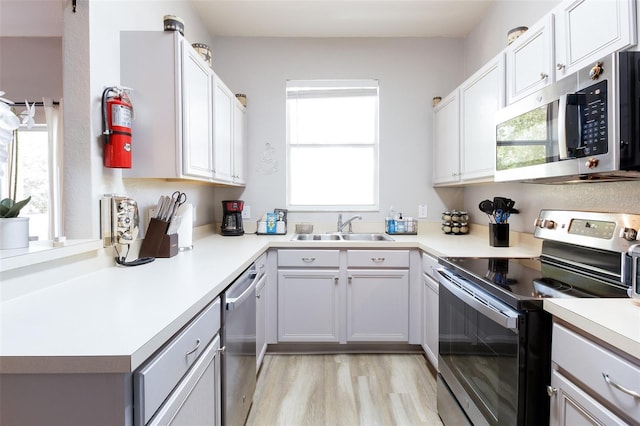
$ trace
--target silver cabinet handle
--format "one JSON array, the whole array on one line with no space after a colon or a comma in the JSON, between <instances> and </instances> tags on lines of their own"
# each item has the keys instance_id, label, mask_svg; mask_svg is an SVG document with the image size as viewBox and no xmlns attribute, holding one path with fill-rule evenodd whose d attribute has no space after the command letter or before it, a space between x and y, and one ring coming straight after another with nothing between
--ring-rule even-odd
<instances>
[{"instance_id":1,"label":"silver cabinet handle","mask_svg":"<svg viewBox=\"0 0 640 426\"><path fill-rule=\"evenodd\" d=\"M612 386L620 391L629 395L637 399L640 399L640 393L636 392L632 390L622 386L616 383L610 379L609 375L603 372L602 374L604 379L606 383Z\"/></svg>"},{"instance_id":2,"label":"silver cabinet handle","mask_svg":"<svg viewBox=\"0 0 640 426\"><path fill-rule=\"evenodd\" d=\"M375 263L381 263L385 261L385 258L383 257L375 257L370 259Z\"/></svg>"},{"instance_id":3,"label":"silver cabinet handle","mask_svg":"<svg viewBox=\"0 0 640 426\"><path fill-rule=\"evenodd\" d=\"M565 65L563 64L558 63L556 66L557 71L558 70L561 70L565 68Z\"/></svg>"},{"instance_id":4,"label":"silver cabinet handle","mask_svg":"<svg viewBox=\"0 0 640 426\"><path fill-rule=\"evenodd\" d=\"M195 347L191 350L186 353L185 356L188 356L192 354L197 351L200 345L201 341L200 339L197 339Z\"/></svg>"},{"instance_id":5,"label":"silver cabinet handle","mask_svg":"<svg viewBox=\"0 0 640 426\"><path fill-rule=\"evenodd\" d=\"M306 263L310 263L315 261L317 259L314 257L302 257L301 260Z\"/></svg>"},{"instance_id":6,"label":"silver cabinet handle","mask_svg":"<svg viewBox=\"0 0 640 426\"><path fill-rule=\"evenodd\" d=\"M549 75L543 72L540 73L541 80L543 80L547 78L548 76Z\"/></svg>"},{"instance_id":7,"label":"silver cabinet handle","mask_svg":"<svg viewBox=\"0 0 640 426\"><path fill-rule=\"evenodd\" d=\"M337 285L339 281L339 279L336 275L336 277L334 277L334 284L335 284Z\"/></svg>"},{"instance_id":8,"label":"silver cabinet handle","mask_svg":"<svg viewBox=\"0 0 640 426\"><path fill-rule=\"evenodd\" d=\"M348 278L348 284L351 284L353 280L353 278L354 277L350 276Z\"/></svg>"},{"instance_id":9,"label":"silver cabinet handle","mask_svg":"<svg viewBox=\"0 0 640 426\"><path fill-rule=\"evenodd\" d=\"M224 347L219 348L217 351L222 354L224 354L226 350L226 346L222 346Z\"/></svg>"},{"instance_id":10,"label":"silver cabinet handle","mask_svg":"<svg viewBox=\"0 0 640 426\"><path fill-rule=\"evenodd\" d=\"M553 397L556 393L557 394L558 389L554 387L550 386L547 386L546 389L547 393L549 397Z\"/></svg>"}]
</instances>

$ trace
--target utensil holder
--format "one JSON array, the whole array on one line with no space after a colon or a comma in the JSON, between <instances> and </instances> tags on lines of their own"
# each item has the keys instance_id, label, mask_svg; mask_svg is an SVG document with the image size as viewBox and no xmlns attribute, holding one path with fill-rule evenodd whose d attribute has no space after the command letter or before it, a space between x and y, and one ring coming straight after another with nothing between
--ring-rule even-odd
<instances>
[{"instance_id":1,"label":"utensil holder","mask_svg":"<svg viewBox=\"0 0 640 426\"><path fill-rule=\"evenodd\" d=\"M489 238L490 246L497 247L509 247L509 223L489 223Z\"/></svg>"}]
</instances>

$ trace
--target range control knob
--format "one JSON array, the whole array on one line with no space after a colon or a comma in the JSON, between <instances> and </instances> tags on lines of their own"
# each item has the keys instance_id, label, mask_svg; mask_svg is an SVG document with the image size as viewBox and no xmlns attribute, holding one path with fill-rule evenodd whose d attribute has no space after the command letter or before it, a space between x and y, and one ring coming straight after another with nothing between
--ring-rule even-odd
<instances>
[{"instance_id":1,"label":"range control knob","mask_svg":"<svg viewBox=\"0 0 640 426\"><path fill-rule=\"evenodd\" d=\"M623 230L622 234L622 238L623 238L629 241L635 241L637 238L638 234L637 230L636 230L632 228L626 228L626 226Z\"/></svg>"},{"instance_id":2,"label":"range control knob","mask_svg":"<svg viewBox=\"0 0 640 426\"><path fill-rule=\"evenodd\" d=\"M552 220L548 220L546 219L542 221L542 227L549 229L553 229L556 227L556 223Z\"/></svg>"},{"instance_id":3,"label":"range control knob","mask_svg":"<svg viewBox=\"0 0 640 426\"><path fill-rule=\"evenodd\" d=\"M592 169L597 167L599 163L599 161L597 158L591 157L593 158L589 158L586 162L585 165L588 169Z\"/></svg>"}]
</instances>

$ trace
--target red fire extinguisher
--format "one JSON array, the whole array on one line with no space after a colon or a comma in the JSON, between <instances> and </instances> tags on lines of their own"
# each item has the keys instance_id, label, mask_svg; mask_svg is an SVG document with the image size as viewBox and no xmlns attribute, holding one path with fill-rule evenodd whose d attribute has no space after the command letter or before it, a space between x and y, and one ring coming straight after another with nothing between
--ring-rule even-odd
<instances>
[{"instance_id":1,"label":"red fire extinguisher","mask_svg":"<svg viewBox=\"0 0 640 426\"><path fill-rule=\"evenodd\" d=\"M131 130L133 115L133 107L126 89L119 87L108 87L103 91L102 100L102 110L103 116L105 141L104 146L104 166L111 168L131 168L132 161Z\"/></svg>"}]
</instances>

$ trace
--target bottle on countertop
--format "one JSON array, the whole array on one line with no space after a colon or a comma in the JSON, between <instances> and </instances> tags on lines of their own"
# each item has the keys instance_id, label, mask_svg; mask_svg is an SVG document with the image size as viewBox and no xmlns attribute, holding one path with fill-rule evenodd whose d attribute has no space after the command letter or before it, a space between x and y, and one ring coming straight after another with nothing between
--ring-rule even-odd
<instances>
[{"instance_id":1,"label":"bottle on countertop","mask_svg":"<svg viewBox=\"0 0 640 426\"><path fill-rule=\"evenodd\" d=\"M389 213L386 220L387 226L387 233L392 234L396 232L396 228L395 213L393 206L390 206Z\"/></svg>"},{"instance_id":2,"label":"bottle on countertop","mask_svg":"<svg viewBox=\"0 0 640 426\"><path fill-rule=\"evenodd\" d=\"M398 218L396 222L396 232L401 233L405 233L406 231L406 224L405 220L402 215L402 213L399 213Z\"/></svg>"}]
</instances>

